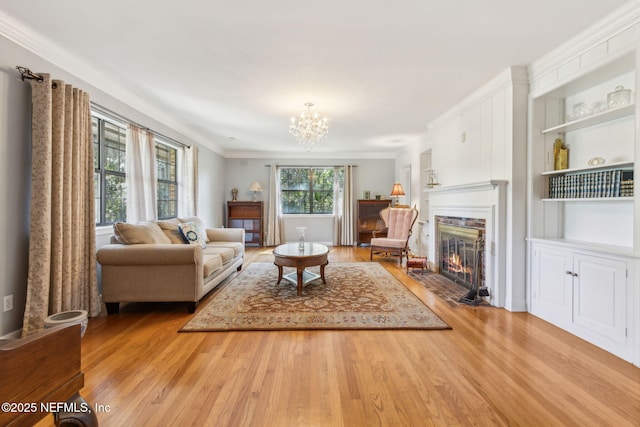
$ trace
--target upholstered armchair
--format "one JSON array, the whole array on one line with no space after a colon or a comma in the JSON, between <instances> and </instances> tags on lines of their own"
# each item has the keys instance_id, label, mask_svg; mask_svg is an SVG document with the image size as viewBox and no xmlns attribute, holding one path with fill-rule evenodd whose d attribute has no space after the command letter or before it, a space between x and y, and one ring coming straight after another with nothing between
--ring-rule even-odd
<instances>
[{"instance_id":1,"label":"upholstered armchair","mask_svg":"<svg viewBox=\"0 0 640 427\"><path fill-rule=\"evenodd\" d=\"M417 208L385 208L380 212L380 216L386 224L386 230L375 230L371 242L370 260L372 260L374 253L390 253L395 255L399 255L399 263L402 264L403 256L408 256L409 250L408 242L412 232L412 228L417 218L418 214Z\"/></svg>"}]
</instances>

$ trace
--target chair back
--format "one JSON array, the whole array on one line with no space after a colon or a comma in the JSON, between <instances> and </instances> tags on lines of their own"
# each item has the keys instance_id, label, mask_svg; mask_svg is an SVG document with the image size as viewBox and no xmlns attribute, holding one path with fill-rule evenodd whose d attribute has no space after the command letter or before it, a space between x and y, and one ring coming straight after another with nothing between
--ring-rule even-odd
<instances>
[{"instance_id":1,"label":"chair back","mask_svg":"<svg viewBox=\"0 0 640 427\"><path fill-rule=\"evenodd\" d=\"M387 237L393 239L400 239L404 240L409 238L413 225L417 218L418 212L415 207L410 209L402 208L388 208L388 215L386 221L381 211L380 215L385 221L388 228Z\"/></svg>"}]
</instances>

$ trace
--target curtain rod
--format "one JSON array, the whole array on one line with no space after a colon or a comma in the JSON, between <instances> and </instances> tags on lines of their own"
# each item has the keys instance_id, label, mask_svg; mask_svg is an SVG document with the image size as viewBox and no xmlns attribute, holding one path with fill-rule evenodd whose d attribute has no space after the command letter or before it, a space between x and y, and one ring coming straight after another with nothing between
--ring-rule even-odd
<instances>
[{"instance_id":1,"label":"curtain rod","mask_svg":"<svg viewBox=\"0 0 640 427\"><path fill-rule=\"evenodd\" d=\"M42 82L45 78L41 75L33 73L31 70L25 67L20 66L16 66L16 69L20 72L22 81L25 81L25 79L30 80L37 80L38 82ZM55 89L57 88L57 84L56 82L52 82L51 86Z\"/></svg>"},{"instance_id":2,"label":"curtain rod","mask_svg":"<svg viewBox=\"0 0 640 427\"><path fill-rule=\"evenodd\" d=\"M113 119L119 121L136 126L144 130L148 130L155 135L163 139L167 140L176 145L180 147L190 147L190 146L165 135L161 133L151 129L148 127L135 122L130 119L115 112L90 100L91 108L97 112Z\"/></svg>"},{"instance_id":3,"label":"curtain rod","mask_svg":"<svg viewBox=\"0 0 640 427\"><path fill-rule=\"evenodd\" d=\"M276 167L297 168L311 168L318 167L316 168L336 167L345 167L343 166L359 167L356 165L347 165L343 164L341 165L275 165ZM270 167L273 165L267 164L263 165L266 167Z\"/></svg>"},{"instance_id":4,"label":"curtain rod","mask_svg":"<svg viewBox=\"0 0 640 427\"><path fill-rule=\"evenodd\" d=\"M142 129L150 131L155 135L172 143L180 147L190 147L190 146L165 135L133 121L90 100L91 108L104 115L109 117L114 120L119 121L136 126ZM32 72L30 69L20 66L16 66L16 69L20 72L22 81L29 80L36 80L41 83L44 79L43 76ZM55 82L51 85L55 88Z\"/></svg>"}]
</instances>

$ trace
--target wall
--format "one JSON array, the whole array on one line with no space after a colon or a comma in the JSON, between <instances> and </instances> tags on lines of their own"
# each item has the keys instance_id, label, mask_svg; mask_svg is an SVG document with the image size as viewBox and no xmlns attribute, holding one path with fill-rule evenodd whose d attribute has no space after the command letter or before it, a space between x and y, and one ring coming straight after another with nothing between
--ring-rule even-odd
<instances>
[{"instance_id":1,"label":"wall","mask_svg":"<svg viewBox=\"0 0 640 427\"><path fill-rule=\"evenodd\" d=\"M0 37L0 121L0 210L0 302L5 295L14 295L14 310L4 313L0 309L0 337L21 328L25 302L28 264L29 216L31 167L30 162L31 96L30 83L21 81L15 66L26 66L34 72L44 72L89 92L92 101L149 128L186 144L196 144L182 135L82 80L75 76L71 70L63 70L3 37ZM222 224L224 212L221 206L224 199L223 188L226 173L224 158L207 148L200 146L199 169L200 196L198 201L199 211L206 224ZM97 231L97 245L107 243L110 232L110 226Z\"/></svg>"},{"instance_id":2,"label":"wall","mask_svg":"<svg viewBox=\"0 0 640 427\"><path fill-rule=\"evenodd\" d=\"M333 166L349 164L358 166L354 169L354 186L356 198L362 198L363 191L368 190L372 195L379 194L388 196L394 183L395 163L393 159L381 160L346 159L289 159L285 162L272 159L246 158L226 159L226 182L224 190L224 200L231 200L231 189L235 187L239 189L238 200L253 200L253 193L247 190L252 182L258 181L264 191L259 195L260 199L265 201L265 212L268 208L267 203L269 196L269 172L270 168L266 166L271 164L301 166ZM296 226L303 225L308 227L306 237L308 241L331 243L333 239L333 223L330 216L315 216L293 215L284 218L284 239L288 242L297 241L297 235Z\"/></svg>"},{"instance_id":3,"label":"wall","mask_svg":"<svg viewBox=\"0 0 640 427\"><path fill-rule=\"evenodd\" d=\"M439 207L462 208L465 202L454 197L447 198L441 190L493 180L506 180L504 199L504 230L499 233L501 243L498 247L493 241L488 243L487 252L497 260L494 269L497 282L493 285L501 291L495 304L513 311L525 311L525 260L526 202L525 198L526 182L526 125L528 82L526 67L510 67L429 124L428 131L419 147L411 147L397 159L396 167L399 171L409 160L412 168L412 200L420 201L420 192L425 191L424 183L420 183L420 153L431 148L432 166L441 184L438 201ZM433 262L435 253L433 241L435 235L434 224L432 220L415 225L411 243L412 251L426 256ZM495 206L494 198L487 192L483 199L475 201L476 206Z\"/></svg>"}]
</instances>

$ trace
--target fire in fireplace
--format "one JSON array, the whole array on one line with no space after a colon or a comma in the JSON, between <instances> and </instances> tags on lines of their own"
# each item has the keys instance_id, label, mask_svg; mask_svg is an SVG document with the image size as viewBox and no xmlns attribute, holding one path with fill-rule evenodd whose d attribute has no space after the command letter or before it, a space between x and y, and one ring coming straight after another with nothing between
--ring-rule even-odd
<instances>
[{"instance_id":1,"label":"fire in fireplace","mask_svg":"<svg viewBox=\"0 0 640 427\"><path fill-rule=\"evenodd\" d=\"M439 273L467 287L471 290L462 300L468 300L477 303L477 296L488 296L488 292L484 286L484 235L485 225L484 220L447 217L436 217L437 227L438 261Z\"/></svg>"}]
</instances>

